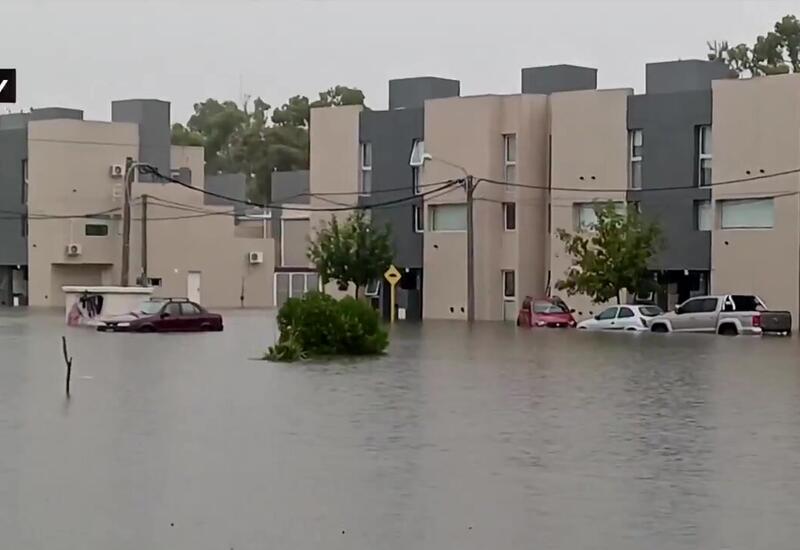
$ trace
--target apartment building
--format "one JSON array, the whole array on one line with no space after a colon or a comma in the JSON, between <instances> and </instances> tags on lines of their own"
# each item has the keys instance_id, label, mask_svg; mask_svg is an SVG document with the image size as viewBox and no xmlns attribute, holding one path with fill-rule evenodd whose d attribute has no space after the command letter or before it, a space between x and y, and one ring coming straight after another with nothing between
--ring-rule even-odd
<instances>
[{"instance_id":1,"label":"apartment building","mask_svg":"<svg viewBox=\"0 0 800 550\"><path fill-rule=\"evenodd\" d=\"M439 183L472 174L476 182L474 207L475 317L480 320L512 320L522 297L552 294L573 265L557 235L558 230L591 231L598 203L635 204L645 218L659 223L665 242L649 266L660 291L646 297L668 308L694 295L710 292L752 292L762 295L773 307L790 309L797 318L800 301L799 185L800 154L798 74L740 80L720 63L692 60L647 64L645 93L637 95L630 89L597 90L595 69L563 65L523 69L521 95L461 97L456 94L424 99L422 111L404 113L406 124L395 111L367 114L358 107L318 109L313 114L311 192L362 195L348 203L365 205L377 203L378 157L384 167L379 181L396 178L400 187L410 180L412 189L432 190ZM452 188L406 203L387 219L396 234L395 251L400 259L419 242L422 248L422 317L434 319L466 319L466 196L463 188ZM567 298L579 318L594 315L601 306L582 295ZM385 119L399 145L383 147L368 123ZM418 235L407 236L410 218ZM327 201L311 198L322 207Z\"/></svg>"},{"instance_id":2,"label":"apartment building","mask_svg":"<svg viewBox=\"0 0 800 550\"><path fill-rule=\"evenodd\" d=\"M15 149L1 147L3 156L16 151L25 174L24 205L28 223L16 220L25 245L23 256L17 248L15 260L27 259L27 302L33 306L60 306L64 304L63 285L115 285L121 280L123 174L127 159L148 163L194 187L205 190L207 184L232 196L243 191L243 179L239 191L204 175L204 152L202 148L170 146L169 103L153 100L127 100L112 103L112 122L85 121L80 110L38 110L15 122L24 129L24 142ZM209 204L205 194L140 173L132 187L132 213L129 280L152 284L160 296L187 296L210 307L260 307L273 305L273 275L275 248L272 238L238 236L235 225L236 213L230 205ZM0 188L13 187L14 179L2 178ZM0 250L14 250L2 244Z\"/></svg>"}]
</instances>

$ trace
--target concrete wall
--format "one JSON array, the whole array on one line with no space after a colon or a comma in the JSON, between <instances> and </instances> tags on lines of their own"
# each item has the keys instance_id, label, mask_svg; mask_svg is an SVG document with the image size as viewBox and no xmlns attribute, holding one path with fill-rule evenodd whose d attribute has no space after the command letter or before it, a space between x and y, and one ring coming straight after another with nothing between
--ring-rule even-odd
<instances>
[{"instance_id":1,"label":"concrete wall","mask_svg":"<svg viewBox=\"0 0 800 550\"><path fill-rule=\"evenodd\" d=\"M133 157L141 162L145 162L157 167L160 173L168 175L171 168L170 159L171 134L170 123L170 106L169 102L151 99L131 99L112 102L112 121L134 123L139 126L139 136L140 142L138 154ZM140 181L153 181L151 175L143 175L139 177Z\"/></svg>"},{"instance_id":2,"label":"concrete wall","mask_svg":"<svg viewBox=\"0 0 800 550\"><path fill-rule=\"evenodd\" d=\"M278 172L272 173L272 202L277 203L290 202L294 203L309 204L309 198L307 194L309 191L309 182L310 174L308 170L296 170L298 171Z\"/></svg>"},{"instance_id":3,"label":"concrete wall","mask_svg":"<svg viewBox=\"0 0 800 550\"><path fill-rule=\"evenodd\" d=\"M308 247L308 237L310 229L310 222L308 217L285 217L281 219L281 261L280 265L283 267L309 267L310 263L306 255Z\"/></svg>"},{"instance_id":4,"label":"concrete wall","mask_svg":"<svg viewBox=\"0 0 800 550\"><path fill-rule=\"evenodd\" d=\"M795 328L800 314L800 199L797 194L800 184L800 174L796 173L713 187L716 219L712 236L712 263L711 286L714 293L754 293L760 295L771 309L787 309L792 312ZM712 182L716 183L797 170L800 162L800 74L732 81L716 81L713 88L714 149ZM749 197L774 197L775 224L772 229L720 230L719 200L748 198Z\"/></svg>"},{"instance_id":5,"label":"concrete wall","mask_svg":"<svg viewBox=\"0 0 800 550\"><path fill-rule=\"evenodd\" d=\"M460 81L435 77L414 77L416 78L395 79L389 81L389 110L423 108L425 100L439 98L454 97L460 95Z\"/></svg>"},{"instance_id":6,"label":"concrete wall","mask_svg":"<svg viewBox=\"0 0 800 550\"><path fill-rule=\"evenodd\" d=\"M19 129L0 130L0 265L27 265L27 243L22 228L24 217L27 213L27 208L23 201L23 162L27 157L27 131L24 127Z\"/></svg>"},{"instance_id":7,"label":"concrete wall","mask_svg":"<svg viewBox=\"0 0 800 550\"><path fill-rule=\"evenodd\" d=\"M522 81L521 90L523 94L550 94L556 92L597 89L597 69L564 64L558 65L526 68L522 69Z\"/></svg>"},{"instance_id":8,"label":"concrete wall","mask_svg":"<svg viewBox=\"0 0 800 550\"><path fill-rule=\"evenodd\" d=\"M663 93L672 93L686 91L711 90L712 80L738 78L737 74L731 71L724 63L701 60L682 60L657 63L650 63L646 65L646 94Z\"/></svg>"},{"instance_id":9,"label":"concrete wall","mask_svg":"<svg viewBox=\"0 0 800 550\"><path fill-rule=\"evenodd\" d=\"M632 90L614 90L584 91L556 93L550 96L550 119L552 139L551 178L553 190L551 196L550 270L552 288L563 278L573 262L556 233L559 228L574 234L576 205L582 203L613 201L625 202L628 177L628 131L626 121L627 102ZM572 308L576 309L576 318L585 318L597 313L603 307L582 294L567 298L563 292L553 290L553 294L561 294ZM568 187L577 191L559 190Z\"/></svg>"},{"instance_id":10,"label":"concrete wall","mask_svg":"<svg viewBox=\"0 0 800 550\"><path fill-rule=\"evenodd\" d=\"M672 270L677 269L710 270L711 232L695 230L695 200L710 200L711 188L698 188L698 126L711 124L711 90L632 96L628 97L628 128L643 130L642 192L632 191L628 193L628 201L639 201L644 216L659 223L665 242L665 246L651 266L657 270ZM648 193L647 189L660 189Z\"/></svg>"},{"instance_id":11,"label":"concrete wall","mask_svg":"<svg viewBox=\"0 0 800 550\"><path fill-rule=\"evenodd\" d=\"M361 201L366 204L374 204L403 199L413 195L412 168L409 163L413 140L423 138L424 113L422 108L413 108L393 111L362 111L360 118L360 141L372 143L373 160L372 179L372 195ZM373 210L372 218L377 227L383 227L387 225L391 228L395 264L401 267L422 268L422 235L414 232L413 205L422 201L414 201Z\"/></svg>"},{"instance_id":12,"label":"concrete wall","mask_svg":"<svg viewBox=\"0 0 800 550\"><path fill-rule=\"evenodd\" d=\"M243 201L247 199L246 178L245 174L206 174L204 177L206 190L235 199L239 201ZM241 211L246 207L242 203L221 198L209 195L204 195L204 203L208 205L219 206L229 206Z\"/></svg>"}]
</instances>

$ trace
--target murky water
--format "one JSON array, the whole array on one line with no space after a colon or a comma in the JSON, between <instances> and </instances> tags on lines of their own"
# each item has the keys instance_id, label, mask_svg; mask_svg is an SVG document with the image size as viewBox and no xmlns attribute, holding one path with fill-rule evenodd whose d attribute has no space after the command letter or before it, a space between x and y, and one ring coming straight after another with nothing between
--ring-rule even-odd
<instances>
[{"instance_id":1,"label":"murky water","mask_svg":"<svg viewBox=\"0 0 800 550\"><path fill-rule=\"evenodd\" d=\"M274 340L274 316L265 312L228 315L226 333L193 335L108 335L63 327L59 316L0 313L0 547L12 549L120 550L279 549L373 550L380 549L651 549L797 549L800 538L800 346L798 340L520 331L502 325L433 323L396 329L389 357L346 364L286 366L250 360ZM59 337L67 333L74 361L73 398L65 401Z\"/></svg>"}]
</instances>

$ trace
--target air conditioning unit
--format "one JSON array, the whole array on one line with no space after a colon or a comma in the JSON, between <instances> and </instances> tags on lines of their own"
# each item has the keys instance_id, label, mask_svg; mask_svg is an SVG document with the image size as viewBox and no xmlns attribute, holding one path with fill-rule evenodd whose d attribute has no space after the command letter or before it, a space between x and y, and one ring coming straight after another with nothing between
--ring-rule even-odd
<instances>
[{"instance_id":1,"label":"air conditioning unit","mask_svg":"<svg viewBox=\"0 0 800 550\"><path fill-rule=\"evenodd\" d=\"M112 164L109 171L112 178L123 178L125 170L124 165L120 164Z\"/></svg>"},{"instance_id":2,"label":"air conditioning unit","mask_svg":"<svg viewBox=\"0 0 800 550\"><path fill-rule=\"evenodd\" d=\"M249 256L249 263L252 264L262 264L263 262L263 252L258 251L254 251L249 253L248 258Z\"/></svg>"},{"instance_id":3,"label":"air conditioning unit","mask_svg":"<svg viewBox=\"0 0 800 550\"><path fill-rule=\"evenodd\" d=\"M71 243L66 246L66 255L74 257L81 255L82 251L82 246L78 243Z\"/></svg>"}]
</instances>

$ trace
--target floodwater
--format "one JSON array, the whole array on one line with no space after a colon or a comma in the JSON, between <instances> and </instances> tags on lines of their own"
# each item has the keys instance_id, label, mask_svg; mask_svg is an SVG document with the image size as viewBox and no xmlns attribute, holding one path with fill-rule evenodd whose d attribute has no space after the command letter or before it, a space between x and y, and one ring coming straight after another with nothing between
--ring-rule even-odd
<instances>
[{"instance_id":1,"label":"floodwater","mask_svg":"<svg viewBox=\"0 0 800 550\"><path fill-rule=\"evenodd\" d=\"M275 337L273 312L229 313L225 333L184 335L114 335L64 327L58 314L0 313L0 548L82 550L323 549L327 550L684 549L797 550L800 538L800 345L796 339L668 335L592 334L556 330L528 331L498 324L429 323L395 328L389 355L381 359L329 364L278 365L254 360ZM71 400L65 400L60 335L66 334L74 361Z\"/></svg>"}]
</instances>

